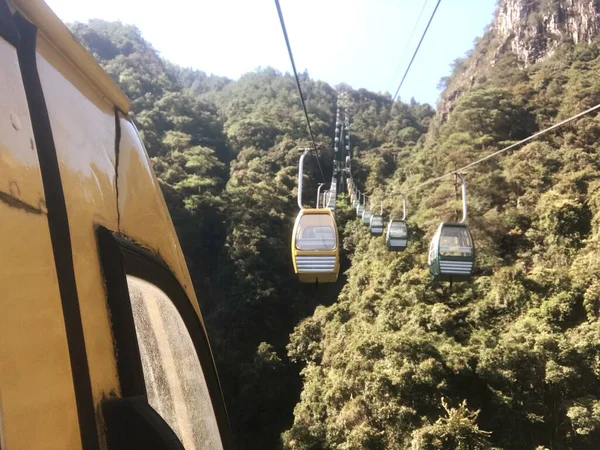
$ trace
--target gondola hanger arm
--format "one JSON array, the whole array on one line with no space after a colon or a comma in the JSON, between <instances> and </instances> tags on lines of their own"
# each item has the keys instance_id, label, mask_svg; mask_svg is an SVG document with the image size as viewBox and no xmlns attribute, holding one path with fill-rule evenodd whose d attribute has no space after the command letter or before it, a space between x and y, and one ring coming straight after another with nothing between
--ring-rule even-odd
<instances>
[{"instance_id":1,"label":"gondola hanger arm","mask_svg":"<svg viewBox=\"0 0 600 450\"><path fill-rule=\"evenodd\" d=\"M467 219L468 210L467 203L466 182L466 181L463 175L459 172L454 172L455 176L456 176L461 180L462 186L461 191L462 189L462 193L463 213L462 220L458 223L465 223Z\"/></svg>"}]
</instances>

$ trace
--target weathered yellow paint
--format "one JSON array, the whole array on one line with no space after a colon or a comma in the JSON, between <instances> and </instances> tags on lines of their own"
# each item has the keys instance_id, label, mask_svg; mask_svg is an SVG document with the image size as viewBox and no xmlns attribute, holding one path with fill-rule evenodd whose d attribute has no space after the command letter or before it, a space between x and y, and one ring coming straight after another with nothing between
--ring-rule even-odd
<instances>
[{"instance_id":1,"label":"weathered yellow paint","mask_svg":"<svg viewBox=\"0 0 600 450\"><path fill-rule=\"evenodd\" d=\"M119 185L120 231L140 244L160 255L174 273L180 283L185 289L197 312L200 317L200 311L186 264L174 227L157 180L151 167L149 159L144 147L134 127L127 120L121 119L121 134L118 181Z\"/></svg>"},{"instance_id":2,"label":"weathered yellow paint","mask_svg":"<svg viewBox=\"0 0 600 450\"><path fill-rule=\"evenodd\" d=\"M119 385L111 329L95 234L95 226L101 225L114 230L118 229L115 184L115 114L106 102L94 102L77 88L85 82L72 72L68 78L63 75L65 68L59 54L51 53L54 48L44 45L42 40L37 60L38 70L48 110L58 159L68 215L76 280L94 399L98 402L112 391L119 391Z\"/></svg>"},{"instance_id":3,"label":"weathered yellow paint","mask_svg":"<svg viewBox=\"0 0 600 450\"><path fill-rule=\"evenodd\" d=\"M15 48L0 38L0 137L2 148L0 155L0 192L13 197L35 208L40 208L43 197L43 190L40 180L37 154L34 144L26 99ZM35 183L30 182L33 177L39 178Z\"/></svg>"},{"instance_id":4,"label":"weathered yellow paint","mask_svg":"<svg viewBox=\"0 0 600 450\"><path fill-rule=\"evenodd\" d=\"M45 210L45 201L36 149L32 144L33 134L15 49L0 38L0 206L0 285L2 289L0 321L0 402L2 409L3 444L7 450L51 449L81 449L79 429L62 308Z\"/></svg>"},{"instance_id":5,"label":"weathered yellow paint","mask_svg":"<svg viewBox=\"0 0 600 450\"><path fill-rule=\"evenodd\" d=\"M121 131L118 158L115 146L116 135L115 108L126 114L129 110L129 101L120 90L42 0L10 0L12 6L38 27L37 64L58 158L69 223L76 283L93 394L96 411L101 411L102 398L120 393L112 331L94 228L100 225L119 232L159 255L171 269L187 293L200 319L200 310L173 224L149 159L137 132L124 114L119 116ZM45 199L29 115L15 49L0 39L0 233L0 283L3 293L0 320L0 397L3 450L40 449L80 450L81 445L77 412L63 315L47 221ZM101 446L105 447L101 417L96 417Z\"/></svg>"},{"instance_id":6,"label":"weathered yellow paint","mask_svg":"<svg viewBox=\"0 0 600 450\"><path fill-rule=\"evenodd\" d=\"M69 72L75 73L79 76L88 81L89 85L101 96L106 98L107 103L115 105L125 114L129 113L130 102L118 86L99 65L94 58L75 38L68 29L43 0L9 0L17 10L38 27L40 37L54 47L57 54L61 54L65 63L71 65Z\"/></svg>"}]
</instances>

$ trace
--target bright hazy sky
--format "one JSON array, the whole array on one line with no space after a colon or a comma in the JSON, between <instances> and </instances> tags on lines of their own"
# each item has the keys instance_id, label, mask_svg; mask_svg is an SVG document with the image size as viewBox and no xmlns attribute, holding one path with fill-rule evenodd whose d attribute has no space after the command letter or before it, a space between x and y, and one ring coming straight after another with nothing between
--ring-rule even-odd
<instances>
[{"instance_id":1,"label":"bright hazy sky","mask_svg":"<svg viewBox=\"0 0 600 450\"><path fill-rule=\"evenodd\" d=\"M85 21L91 18L120 21L138 26L145 38L167 59L177 64L236 79L242 74L260 67L271 66L283 72L292 71L273 0L45 0L64 22ZM333 84L344 82L356 89L365 88L373 91L394 93L437 0L428 0L409 50L402 59L407 43L425 0L280 0L298 71L308 70L311 77ZM436 87L442 77L448 75L450 63L471 49L475 38L482 35L485 27L492 21L496 0L443 0L398 97L406 101L413 97L419 101L434 104L439 93Z\"/></svg>"}]
</instances>

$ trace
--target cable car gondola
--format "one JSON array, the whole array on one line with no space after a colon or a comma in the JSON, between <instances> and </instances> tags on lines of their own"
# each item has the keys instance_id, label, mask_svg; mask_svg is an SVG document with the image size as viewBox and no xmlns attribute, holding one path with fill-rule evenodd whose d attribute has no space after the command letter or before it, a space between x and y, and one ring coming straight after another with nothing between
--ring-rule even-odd
<instances>
[{"instance_id":1,"label":"cable car gondola","mask_svg":"<svg viewBox=\"0 0 600 450\"><path fill-rule=\"evenodd\" d=\"M388 225L386 233L386 244L388 251L403 251L407 247L408 241L408 230L406 222L406 202L404 196L402 196L403 202L403 216L401 220L391 219Z\"/></svg>"},{"instance_id":2,"label":"cable car gondola","mask_svg":"<svg viewBox=\"0 0 600 450\"><path fill-rule=\"evenodd\" d=\"M384 224L383 219L383 207L381 202L380 210L380 214L373 214L370 219L369 223L369 227L371 235L376 236L381 236L383 233Z\"/></svg>"},{"instance_id":3,"label":"cable car gondola","mask_svg":"<svg viewBox=\"0 0 600 450\"><path fill-rule=\"evenodd\" d=\"M371 211L367 209L364 209L361 218L362 216L362 220L363 224L369 226L370 224L370 220L372 216L373 215Z\"/></svg>"},{"instance_id":4,"label":"cable car gondola","mask_svg":"<svg viewBox=\"0 0 600 450\"><path fill-rule=\"evenodd\" d=\"M466 183L462 175L456 173L462 182L463 212L463 216L461 222L457 223L451 222L444 222L440 224L431 242L428 261L431 275L434 280L447 281L451 283L455 281L467 281L472 277L475 266L475 248L473 239L469 228L465 222L467 217Z\"/></svg>"},{"instance_id":5,"label":"cable car gondola","mask_svg":"<svg viewBox=\"0 0 600 450\"><path fill-rule=\"evenodd\" d=\"M405 221L399 220L390 220L387 228L386 237L386 243L388 251L400 251L404 250L407 246L408 242L408 229Z\"/></svg>"},{"instance_id":6,"label":"cable car gondola","mask_svg":"<svg viewBox=\"0 0 600 450\"><path fill-rule=\"evenodd\" d=\"M298 186L298 204L300 210L296 219L292 236L291 247L294 270L300 282L305 283L331 283L337 281L339 270L339 240L336 222L332 210L323 208L304 208L302 204L302 183L304 158L310 150L306 149L300 159Z\"/></svg>"},{"instance_id":7,"label":"cable car gondola","mask_svg":"<svg viewBox=\"0 0 600 450\"><path fill-rule=\"evenodd\" d=\"M337 229L332 210L326 209L302 209L298 215L294 227L292 246L294 269L299 281L303 283L329 283L337 281L339 270L339 255Z\"/></svg>"},{"instance_id":8,"label":"cable car gondola","mask_svg":"<svg viewBox=\"0 0 600 450\"><path fill-rule=\"evenodd\" d=\"M363 198L363 204L360 203L360 198L361 194L359 191L358 205L356 208L356 213L357 217L361 217L361 219L365 208L364 204L365 200L365 194L362 194Z\"/></svg>"}]
</instances>

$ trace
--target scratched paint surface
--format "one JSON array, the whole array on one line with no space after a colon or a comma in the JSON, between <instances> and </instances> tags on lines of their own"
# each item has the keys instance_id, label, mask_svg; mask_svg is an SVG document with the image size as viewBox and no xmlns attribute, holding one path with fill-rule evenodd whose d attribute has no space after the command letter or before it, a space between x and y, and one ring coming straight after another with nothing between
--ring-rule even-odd
<instances>
[{"instance_id":1,"label":"scratched paint surface","mask_svg":"<svg viewBox=\"0 0 600 450\"><path fill-rule=\"evenodd\" d=\"M0 190L0 201L11 201L6 197L12 197L16 204L20 203L29 206L34 209L44 209L44 197L36 149L34 145L32 129L18 62L14 48L0 37L0 56L2 76L0 84Z\"/></svg>"},{"instance_id":2,"label":"scratched paint surface","mask_svg":"<svg viewBox=\"0 0 600 450\"><path fill-rule=\"evenodd\" d=\"M37 65L51 124L66 201L75 272L85 343L96 410L100 411L103 398L119 394L113 337L94 229L99 225L124 234L140 245L153 251L165 261L187 293L201 320L199 308L180 246L158 183L137 132L126 118L120 116L121 140L117 139L114 103L126 106L127 101L106 84L111 79L92 63L78 67L69 57L76 43L68 39L59 45L53 38L69 32L58 19L45 13L43 2L18 0L17 8L39 27L37 42ZM0 198L0 232L11 239L0 239L0 249L4 270L0 272L3 297L0 318L0 395L3 408L3 447L13 450L36 448L79 450L81 445L63 317L48 229L47 214L37 155L15 49L0 39ZM177 397L170 405L182 413L173 417L184 441L193 443L191 448L222 448L201 370L190 342L178 337L160 350L171 355L170 373L184 381L170 391ZM167 335L173 327L158 299L153 302L152 318ZM96 416L101 448L105 448L102 414ZM193 396L202 400L198 405L182 406L181 400Z\"/></svg>"},{"instance_id":3,"label":"scratched paint surface","mask_svg":"<svg viewBox=\"0 0 600 450\"><path fill-rule=\"evenodd\" d=\"M199 308L184 257L178 241L176 233L158 182L151 167L150 162L142 143L134 127L127 120L121 119L121 131L118 184L119 184L120 231L132 238L141 245L145 246L160 255L174 273L180 283L186 291L196 310L200 315Z\"/></svg>"},{"instance_id":4,"label":"scratched paint surface","mask_svg":"<svg viewBox=\"0 0 600 450\"><path fill-rule=\"evenodd\" d=\"M14 450L42 449L81 449L79 429L62 308L49 233L42 183L25 94L15 49L0 37L0 237L0 259L2 266L0 272L1 299L0 320L0 397L2 413L0 442L3 449Z\"/></svg>"},{"instance_id":5,"label":"scratched paint surface","mask_svg":"<svg viewBox=\"0 0 600 450\"><path fill-rule=\"evenodd\" d=\"M117 206L115 190L115 120L112 107L90 88L85 93L86 83L47 41L40 37L37 44L38 51L37 62L39 75L47 106L58 160L68 216L76 281L87 355L94 398L97 403L112 391L118 391L119 387L111 328L95 233L95 226L101 225L113 230L117 229Z\"/></svg>"}]
</instances>

